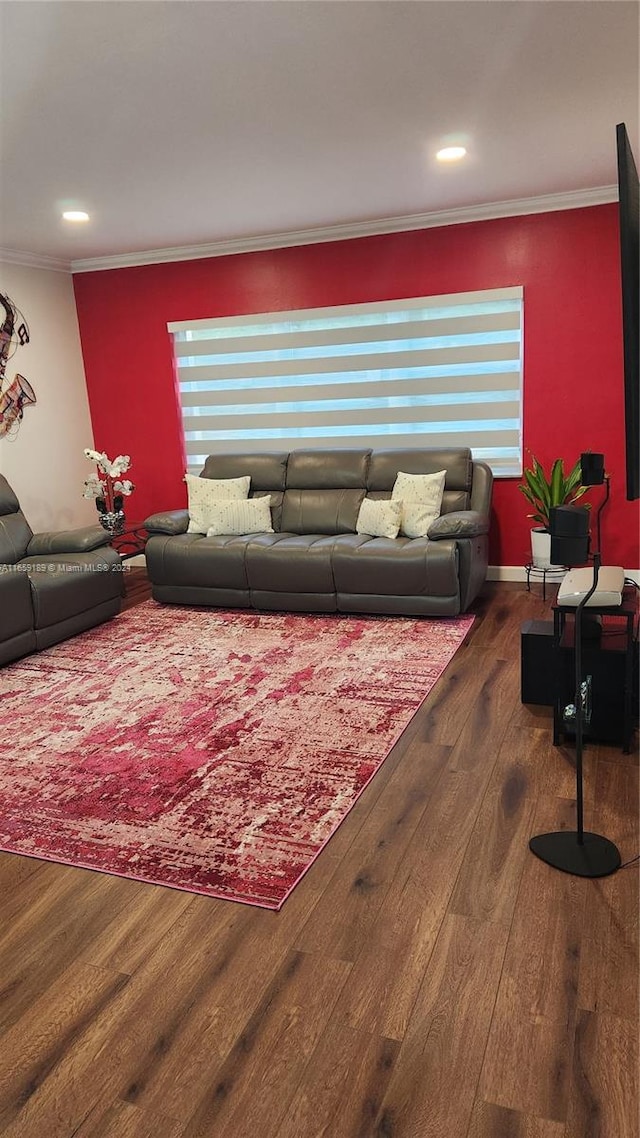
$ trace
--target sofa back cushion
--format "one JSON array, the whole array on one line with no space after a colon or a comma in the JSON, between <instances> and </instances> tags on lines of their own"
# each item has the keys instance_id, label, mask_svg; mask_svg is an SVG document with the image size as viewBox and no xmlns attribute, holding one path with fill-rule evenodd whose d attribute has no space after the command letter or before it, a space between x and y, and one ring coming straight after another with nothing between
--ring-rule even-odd
<instances>
[{"instance_id":1,"label":"sofa back cushion","mask_svg":"<svg viewBox=\"0 0 640 1138\"><path fill-rule=\"evenodd\" d=\"M454 448L398 449L372 451L367 482L368 494L376 496L391 494L399 471L411 474L433 474L446 468L447 472L441 510L441 514L470 508L473 466L470 448Z\"/></svg>"},{"instance_id":2,"label":"sofa back cushion","mask_svg":"<svg viewBox=\"0 0 640 1138\"><path fill-rule=\"evenodd\" d=\"M366 492L366 481L371 453L369 449L336 449L295 450L289 455L282 515L282 531L300 534L332 534L355 533L357 517Z\"/></svg>"},{"instance_id":3,"label":"sofa back cushion","mask_svg":"<svg viewBox=\"0 0 640 1138\"><path fill-rule=\"evenodd\" d=\"M330 534L355 533L358 514L364 497L390 498L399 471L411 474L433 474L443 469L447 471L441 510L443 514L470 508L473 467L471 451L465 447L438 447L379 450L338 448L329 449L319 448L260 453L248 451L215 454L208 456L201 476L207 478L237 478L248 474L251 478L250 497L271 494L273 530L299 534Z\"/></svg>"},{"instance_id":4,"label":"sofa back cushion","mask_svg":"<svg viewBox=\"0 0 640 1138\"><path fill-rule=\"evenodd\" d=\"M32 536L32 531L20 509L18 499L4 476L0 475L0 564L15 564L25 555L27 547Z\"/></svg>"},{"instance_id":5,"label":"sofa back cushion","mask_svg":"<svg viewBox=\"0 0 640 1138\"><path fill-rule=\"evenodd\" d=\"M284 452L232 452L209 455L202 472L202 477L218 479L236 478L247 475L251 477L251 491L261 490L266 491L276 490L285 491L288 453Z\"/></svg>"},{"instance_id":6,"label":"sofa back cushion","mask_svg":"<svg viewBox=\"0 0 640 1138\"><path fill-rule=\"evenodd\" d=\"M281 528L285 533L328 535L355 533L357 517L366 492L364 488L360 490L319 489L287 490L284 496Z\"/></svg>"},{"instance_id":7,"label":"sofa back cushion","mask_svg":"<svg viewBox=\"0 0 640 1138\"><path fill-rule=\"evenodd\" d=\"M260 453L243 451L210 455L206 460L201 476L205 478L219 479L234 478L249 475L251 479L249 497L259 497L269 493L271 498L272 525L275 531L279 531L283 528L281 524L283 499L286 482L287 464L289 457L288 452L268 452Z\"/></svg>"}]
</instances>

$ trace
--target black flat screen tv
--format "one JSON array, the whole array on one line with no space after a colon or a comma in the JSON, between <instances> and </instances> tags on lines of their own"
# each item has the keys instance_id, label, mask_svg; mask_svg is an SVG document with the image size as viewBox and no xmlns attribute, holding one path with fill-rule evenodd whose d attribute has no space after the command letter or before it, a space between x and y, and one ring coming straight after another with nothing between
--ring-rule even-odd
<instances>
[{"instance_id":1,"label":"black flat screen tv","mask_svg":"<svg viewBox=\"0 0 640 1138\"><path fill-rule=\"evenodd\" d=\"M639 367L640 345L639 327L640 321L640 191L638 175L625 124L621 123L616 128L618 175L623 327L626 459L626 498L633 501L640 497L640 382Z\"/></svg>"}]
</instances>

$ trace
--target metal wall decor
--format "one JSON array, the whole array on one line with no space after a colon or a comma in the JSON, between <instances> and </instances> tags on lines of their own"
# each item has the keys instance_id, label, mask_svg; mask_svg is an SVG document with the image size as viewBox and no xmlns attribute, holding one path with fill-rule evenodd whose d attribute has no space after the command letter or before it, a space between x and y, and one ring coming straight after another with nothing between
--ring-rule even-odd
<instances>
[{"instance_id":1,"label":"metal wall decor","mask_svg":"<svg viewBox=\"0 0 640 1138\"><path fill-rule=\"evenodd\" d=\"M20 347L29 343L30 337L28 326L25 319L20 311L7 295L0 293L0 305L4 310L5 316L0 328L0 438L8 435L11 429L16 433L22 420L25 406L36 403L36 397L31 385L25 377L18 373L10 381L6 377L6 367L8 361Z\"/></svg>"}]
</instances>

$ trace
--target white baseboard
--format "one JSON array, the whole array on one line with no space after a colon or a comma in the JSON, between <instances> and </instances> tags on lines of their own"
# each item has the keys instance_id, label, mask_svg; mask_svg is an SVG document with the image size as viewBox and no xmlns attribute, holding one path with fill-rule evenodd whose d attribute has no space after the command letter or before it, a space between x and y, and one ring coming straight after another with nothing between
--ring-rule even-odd
<instances>
[{"instance_id":1,"label":"white baseboard","mask_svg":"<svg viewBox=\"0 0 640 1138\"><path fill-rule=\"evenodd\" d=\"M522 566L489 566L487 573L487 580L494 581L511 581L526 582L526 569ZM640 569L625 569L625 577L636 582L640 586ZM555 583L558 583L559 578L555 578Z\"/></svg>"},{"instance_id":2,"label":"white baseboard","mask_svg":"<svg viewBox=\"0 0 640 1138\"><path fill-rule=\"evenodd\" d=\"M526 582L526 572L523 566L489 566L487 572L487 580L494 581L517 581Z\"/></svg>"}]
</instances>

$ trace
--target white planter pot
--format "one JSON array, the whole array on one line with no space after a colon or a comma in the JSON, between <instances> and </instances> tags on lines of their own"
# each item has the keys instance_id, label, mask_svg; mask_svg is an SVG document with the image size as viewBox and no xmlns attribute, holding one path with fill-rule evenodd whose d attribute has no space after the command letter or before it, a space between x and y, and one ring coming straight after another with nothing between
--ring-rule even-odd
<instances>
[{"instance_id":1,"label":"white planter pot","mask_svg":"<svg viewBox=\"0 0 640 1138\"><path fill-rule=\"evenodd\" d=\"M532 562L534 567L542 569L562 570L562 566L553 565L550 558L551 540L551 535L547 530L541 529L531 529L531 538Z\"/></svg>"}]
</instances>

